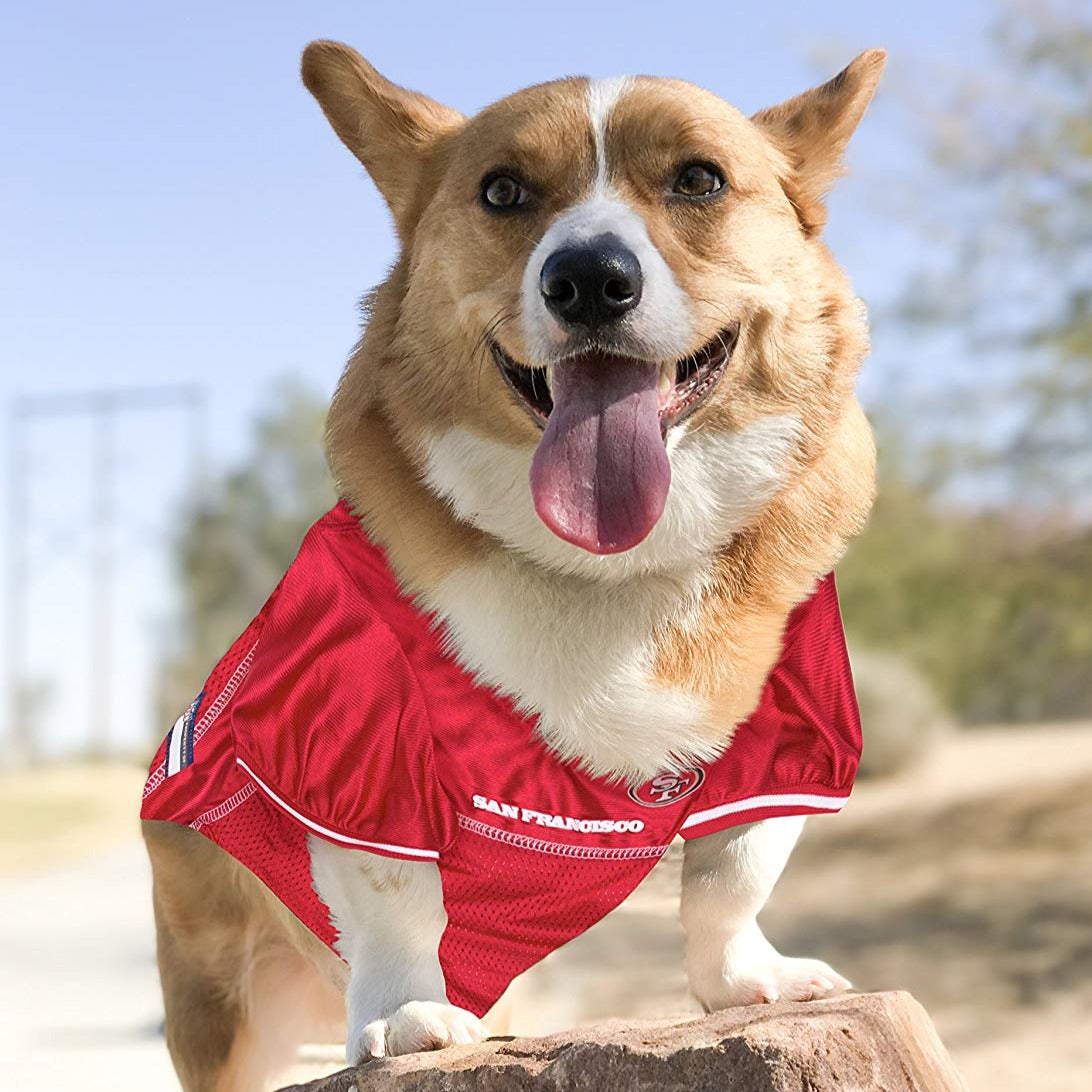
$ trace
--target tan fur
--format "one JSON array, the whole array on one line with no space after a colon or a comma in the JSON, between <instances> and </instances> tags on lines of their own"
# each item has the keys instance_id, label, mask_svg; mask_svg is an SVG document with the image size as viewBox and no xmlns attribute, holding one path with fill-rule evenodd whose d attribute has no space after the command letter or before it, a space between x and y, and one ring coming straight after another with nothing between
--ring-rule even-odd
<instances>
[{"instance_id":1,"label":"tan fur","mask_svg":"<svg viewBox=\"0 0 1092 1092\"><path fill-rule=\"evenodd\" d=\"M793 352L796 338L806 333L797 352L812 359L808 344L817 328L824 338L814 366L822 385L816 413L804 417L808 432L799 454L800 468L794 483L762 514L755 525L728 545L716 559L715 575L703 603L701 619L697 626L671 627L661 635L657 674L663 683L688 689L710 699L709 733L715 734L745 718L757 703L766 676L777 660L786 616L813 588L817 577L833 568L844 552L847 540L862 529L874 496L875 453L871 430L851 391L857 367L869 347L858 304L843 275L824 245L814 242L825 293L814 301L801 300L801 332L788 330L778 342L778 350ZM777 364L765 357L768 347L762 338L755 338L754 376L770 375Z\"/></svg>"},{"instance_id":2,"label":"tan fur","mask_svg":"<svg viewBox=\"0 0 1092 1092\"><path fill-rule=\"evenodd\" d=\"M461 114L420 94L407 91L387 80L356 52L336 42L314 42L307 49L302 57L301 73L303 81L319 102L339 137L368 170L386 196L400 232L412 225L416 218L416 199L424 190L417 172L423 172L428 160L420 152L425 152L439 133L456 128L462 120Z\"/></svg>"},{"instance_id":3,"label":"tan fur","mask_svg":"<svg viewBox=\"0 0 1092 1092\"><path fill-rule=\"evenodd\" d=\"M841 172L842 155L872 96L887 59L884 51L874 49L864 53L826 84L757 114L753 120L768 133L774 144L785 155L786 165L779 173L807 235L817 234L825 224L826 212L823 199L830 186Z\"/></svg>"},{"instance_id":4,"label":"tan fur","mask_svg":"<svg viewBox=\"0 0 1092 1092\"><path fill-rule=\"evenodd\" d=\"M153 899L157 936L157 957L164 997L167 1044L184 1092L259 1092L291 1060L298 1044L308 1038L326 1042L342 1039L345 966L248 870L199 833L173 823L143 821L142 826L154 876Z\"/></svg>"},{"instance_id":5,"label":"tan fur","mask_svg":"<svg viewBox=\"0 0 1092 1092\"><path fill-rule=\"evenodd\" d=\"M636 210L694 310L694 351L731 321L741 332L728 372L688 426L689 433L735 433L766 417L790 415L801 422L783 489L742 532L727 536L697 574L663 574L699 591L655 629L656 660L653 684L694 695L709 712L699 730L711 743L727 744L735 724L751 712L778 653L787 614L834 565L867 516L873 490L874 456L870 431L851 391L867 345L863 310L818 234L826 217L822 199L879 78L884 55L872 50L825 85L748 119L715 96L685 83L639 77L611 113L605 135L610 190ZM549 223L587 194L597 174L596 138L587 111L587 80L564 80L523 90L469 118L387 81L351 49L321 41L305 51L302 76L339 136L368 169L391 209L402 245L395 268L370 299L370 320L340 383L328 420L328 453L339 490L387 553L403 586L425 597L455 570L511 552L493 535L460 519L424 482L428 444L454 425L509 448L533 448L541 434L511 396L493 364L488 341L494 338L512 358L533 364L519 320L521 274ZM256 1089L301 1031L262 1008L263 998L309 995L320 1018L345 984L346 969L256 878L199 834L170 824L144 823L154 874L159 961L166 1003L168 1044L186 1091ZM539 198L525 216L489 217L476 204L485 170L518 167ZM723 165L731 190L702 208L663 199L673 170L694 157Z\"/></svg>"},{"instance_id":6,"label":"tan fur","mask_svg":"<svg viewBox=\"0 0 1092 1092\"><path fill-rule=\"evenodd\" d=\"M740 537L716 559L716 578L702 604L701 621L692 628L672 627L662 635L656 675L666 684L682 687L707 697L712 705L706 728L711 737L722 736L754 710L767 675L778 659L786 615L813 589L817 575L832 568L844 551L846 537L862 528L872 501L874 454L871 433L855 402L830 440L830 447L802 474L794 487L771 506L753 529Z\"/></svg>"}]
</instances>

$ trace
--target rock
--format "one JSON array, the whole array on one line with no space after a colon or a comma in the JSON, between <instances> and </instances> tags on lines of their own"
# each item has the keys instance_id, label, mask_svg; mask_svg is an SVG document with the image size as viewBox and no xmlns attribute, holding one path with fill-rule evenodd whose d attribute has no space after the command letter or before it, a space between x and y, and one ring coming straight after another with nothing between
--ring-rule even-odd
<instances>
[{"instance_id":1,"label":"rock","mask_svg":"<svg viewBox=\"0 0 1092 1092\"><path fill-rule=\"evenodd\" d=\"M477 1045L376 1061L285 1092L689 1092L967 1092L927 1014L908 993L894 992L845 996L824 1001L731 1009L702 1018L658 1021L616 1021L542 1038L493 1039Z\"/></svg>"}]
</instances>

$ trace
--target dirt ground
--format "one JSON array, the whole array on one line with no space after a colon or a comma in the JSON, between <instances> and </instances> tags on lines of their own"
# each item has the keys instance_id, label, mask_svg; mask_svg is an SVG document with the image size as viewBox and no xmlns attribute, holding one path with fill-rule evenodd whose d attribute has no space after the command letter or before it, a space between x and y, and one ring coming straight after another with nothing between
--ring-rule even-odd
<instances>
[{"instance_id":1,"label":"dirt ground","mask_svg":"<svg viewBox=\"0 0 1092 1092\"><path fill-rule=\"evenodd\" d=\"M907 988L926 1006L974 1092L1085 1092L1092 1087L1092 725L980 730L946 739L921 767L893 781L860 784L842 815L812 819L764 916L767 933L784 952L825 958L861 989ZM527 1034L613 1016L652 1016L697 1010L686 994L676 902L681 851L674 850L635 894L610 917L524 977L513 989L513 1029Z\"/></svg>"},{"instance_id":2,"label":"dirt ground","mask_svg":"<svg viewBox=\"0 0 1092 1092\"><path fill-rule=\"evenodd\" d=\"M863 989L908 988L927 1006L974 1092L1083 1092L1092 1087L1092 729L1090 725L981 730L949 738L917 769L892 781L861 784L842 815L813 819L763 919L770 937L786 952L824 957ZM134 817L143 773L133 767L64 767L0 778L0 947L5 957L0 998L8 1015L0 1030L6 1057L15 1057L19 1088L45 1090L78 1070L87 1089L128 1087L121 1076L139 1073L145 1092L175 1088L159 1037L148 878ZM523 977L510 991L511 1031L537 1034L612 1016L658 1016L697 1011L686 993L676 904L681 853L674 848L645 884L607 919ZM62 974L70 986L59 996L51 982ZM47 950L34 948L42 934L53 937ZM70 927L76 905L80 929Z\"/></svg>"}]
</instances>

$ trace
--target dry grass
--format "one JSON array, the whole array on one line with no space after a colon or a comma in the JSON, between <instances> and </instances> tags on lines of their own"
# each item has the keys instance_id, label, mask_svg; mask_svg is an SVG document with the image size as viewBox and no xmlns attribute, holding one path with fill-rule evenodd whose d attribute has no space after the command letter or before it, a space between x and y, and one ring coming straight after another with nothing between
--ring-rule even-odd
<instances>
[{"instance_id":1,"label":"dry grass","mask_svg":"<svg viewBox=\"0 0 1092 1092\"><path fill-rule=\"evenodd\" d=\"M110 763L71 765L50 765L0 774L0 875L21 874L53 866L133 838L139 831L138 817L141 789L146 773L142 767Z\"/></svg>"}]
</instances>

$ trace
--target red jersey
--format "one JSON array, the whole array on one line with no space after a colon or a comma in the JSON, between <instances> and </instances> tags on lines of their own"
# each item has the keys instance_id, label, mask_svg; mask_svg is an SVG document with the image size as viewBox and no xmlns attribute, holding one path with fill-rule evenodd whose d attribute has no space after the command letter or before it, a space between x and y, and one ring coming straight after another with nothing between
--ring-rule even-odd
<instances>
[{"instance_id":1,"label":"red jersey","mask_svg":"<svg viewBox=\"0 0 1092 1092\"><path fill-rule=\"evenodd\" d=\"M184 823L214 841L254 873L331 948L336 940L327 909L313 891L306 837L310 831L339 845L400 859L436 861L449 922L438 950L450 1002L482 1016L517 975L609 913L640 883L678 834L687 839L773 816L838 811L850 793L860 754L859 722L833 579L828 575L788 619L781 658L768 678L760 704L716 761L660 775L636 787L590 774L550 753L535 732L535 719L518 712L507 697L476 681L444 647L442 627L399 589L382 549L371 543L343 501L312 527L291 567L262 610L213 671L199 697L174 725L155 756L144 792L142 817Z\"/></svg>"}]
</instances>

